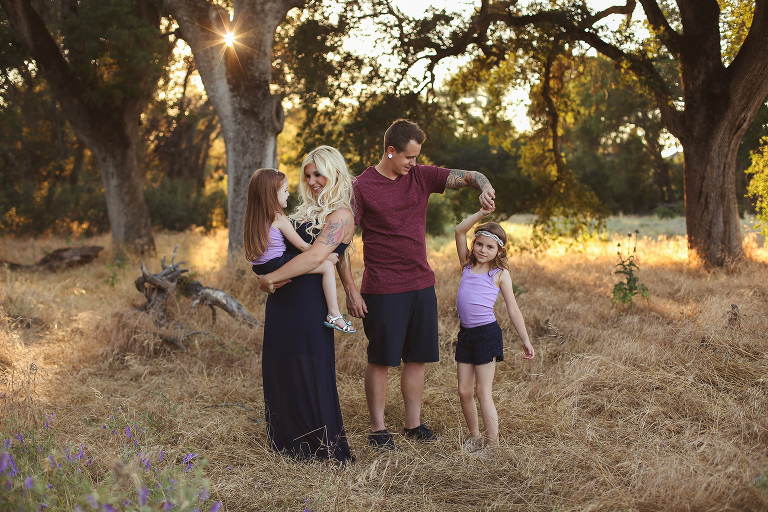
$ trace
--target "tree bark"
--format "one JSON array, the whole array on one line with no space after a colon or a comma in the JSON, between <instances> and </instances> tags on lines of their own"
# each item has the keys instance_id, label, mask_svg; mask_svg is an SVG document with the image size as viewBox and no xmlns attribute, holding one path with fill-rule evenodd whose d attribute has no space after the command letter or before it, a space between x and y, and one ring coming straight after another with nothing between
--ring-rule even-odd
<instances>
[{"instance_id":1,"label":"tree bark","mask_svg":"<svg viewBox=\"0 0 768 512\"><path fill-rule=\"evenodd\" d=\"M39 15L27 0L0 0L0 3L10 22L53 90L78 138L84 141L100 164L113 240L116 246L140 253L151 252L155 249L148 210L145 202L137 163L135 147L138 134L139 117L149 98L125 100L120 108L103 108L88 101L89 87L73 71ZM142 76L135 80L153 80L152 76Z\"/></svg>"},{"instance_id":2,"label":"tree bark","mask_svg":"<svg viewBox=\"0 0 768 512\"><path fill-rule=\"evenodd\" d=\"M228 212L229 232L228 255L230 259L240 256L243 243L242 233L248 181L255 170L266 167L277 168L277 136L283 129L284 115L280 97L270 93L273 39L275 30L284 19L291 8L303 6L306 0L235 0L233 22L229 23L229 13L205 0L164 0L165 9L178 21L182 38L191 46L195 60L207 93L217 113L226 147L228 180ZM222 37L229 28L236 36L234 47L227 48Z\"/></svg>"},{"instance_id":3,"label":"tree bark","mask_svg":"<svg viewBox=\"0 0 768 512\"><path fill-rule=\"evenodd\" d=\"M768 2L757 2L750 31L731 66L723 66L720 49L719 6L715 0L700 1L678 0L685 31L677 41L678 57L681 65L685 109L667 127L680 141L684 149L686 220L689 252L694 253L706 263L720 266L743 255L742 241L736 196L735 177L737 150L742 139L768 92Z\"/></svg>"}]
</instances>

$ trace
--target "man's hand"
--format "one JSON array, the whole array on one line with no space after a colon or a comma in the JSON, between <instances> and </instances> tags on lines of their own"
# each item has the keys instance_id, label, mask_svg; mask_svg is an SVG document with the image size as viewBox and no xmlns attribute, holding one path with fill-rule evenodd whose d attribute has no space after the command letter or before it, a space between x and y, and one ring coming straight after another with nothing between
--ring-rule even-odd
<instances>
[{"instance_id":1,"label":"man's hand","mask_svg":"<svg viewBox=\"0 0 768 512\"><path fill-rule=\"evenodd\" d=\"M479 197L479 201L483 209L491 211L495 210L495 191L491 185L488 184L483 187L482 192Z\"/></svg>"},{"instance_id":2,"label":"man's hand","mask_svg":"<svg viewBox=\"0 0 768 512\"><path fill-rule=\"evenodd\" d=\"M357 318L364 318L366 313L368 313L367 306L360 293L355 290L347 294L347 298L346 302L347 308L348 313Z\"/></svg>"}]
</instances>

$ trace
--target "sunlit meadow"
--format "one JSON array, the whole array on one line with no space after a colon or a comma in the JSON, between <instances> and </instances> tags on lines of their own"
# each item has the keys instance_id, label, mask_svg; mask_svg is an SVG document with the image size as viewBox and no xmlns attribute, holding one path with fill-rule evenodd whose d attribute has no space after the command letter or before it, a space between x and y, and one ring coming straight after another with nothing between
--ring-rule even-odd
<instances>
[{"instance_id":1,"label":"sunlit meadow","mask_svg":"<svg viewBox=\"0 0 768 512\"><path fill-rule=\"evenodd\" d=\"M179 246L178 257L200 283L228 290L258 317L262 317L266 295L257 291L249 269L226 267L227 232L156 233L158 255L115 265L109 236L77 241L75 245L104 245L105 251L89 266L56 274L0 271L0 415L0 510L153 510L428 510L767 510L768 504L768 252L761 237L751 232L744 241L748 260L731 262L725 269L707 269L687 258L683 220L630 217L611 218L604 240L559 243L538 254L525 249L530 230L523 216L504 224L516 249L510 258L514 282L524 291L517 297L536 351L536 359L524 362L521 347L500 299L496 312L505 335L505 362L498 364L493 394L499 411L502 446L495 454L479 457L460 452L466 433L457 393L452 348L458 328L455 306L459 270L451 235L429 239L429 257L438 279L441 361L428 367L422 419L440 435L438 443L415 445L396 435L400 451L384 454L367 448L368 419L363 386L366 341L357 319L358 335L336 335L338 384L345 424L357 462L345 468L322 462L298 463L270 452L264 425L260 353L262 334L219 312L214 323L210 310L180 297L168 305L169 314L184 330L208 333L186 339L187 351L162 344L151 321L135 309L146 301L134 286L141 260L156 273L161 257ZM635 298L633 307L610 302L616 282L617 245L638 228L637 276L650 290L649 299ZM43 237L35 240L3 239L0 244L1 259L30 264L67 241ZM390 431L403 428L397 371L392 369L386 414ZM359 283L362 251L359 241L354 244L353 263Z\"/></svg>"}]
</instances>

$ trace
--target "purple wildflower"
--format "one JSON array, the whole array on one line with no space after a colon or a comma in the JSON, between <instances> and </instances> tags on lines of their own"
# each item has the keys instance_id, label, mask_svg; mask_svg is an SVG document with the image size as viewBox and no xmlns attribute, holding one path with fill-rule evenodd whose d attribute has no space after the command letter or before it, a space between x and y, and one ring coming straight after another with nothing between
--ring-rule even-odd
<instances>
[{"instance_id":1,"label":"purple wildflower","mask_svg":"<svg viewBox=\"0 0 768 512\"><path fill-rule=\"evenodd\" d=\"M125 429L125 433L127 437L132 438L131 430L129 426L126 426Z\"/></svg>"},{"instance_id":2,"label":"purple wildflower","mask_svg":"<svg viewBox=\"0 0 768 512\"><path fill-rule=\"evenodd\" d=\"M4 443L7 449L11 449L10 448L12 444L12 440L9 438L4 441Z\"/></svg>"},{"instance_id":3,"label":"purple wildflower","mask_svg":"<svg viewBox=\"0 0 768 512\"><path fill-rule=\"evenodd\" d=\"M23 444L23 436L19 433L17 433L16 438L19 442L21 444Z\"/></svg>"},{"instance_id":4,"label":"purple wildflower","mask_svg":"<svg viewBox=\"0 0 768 512\"><path fill-rule=\"evenodd\" d=\"M4 452L0 456L0 473L3 473L7 471L7 475L10 477L16 476L19 472L19 471L14 458L11 454ZM8 471L9 467L11 469Z\"/></svg>"},{"instance_id":5,"label":"purple wildflower","mask_svg":"<svg viewBox=\"0 0 768 512\"><path fill-rule=\"evenodd\" d=\"M103 427L101 428L106 429L107 428L106 424L103 424Z\"/></svg>"},{"instance_id":6,"label":"purple wildflower","mask_svg":"<svg viewBox=\"0 0 768 512\"><path fill-rule=\"evenodd\" d=\"M11 478L6 478L5 482L4 483L4 488L6 491L10 491L12 487L12 483L10 479Z\"/></svg>"},{"instance_id":7,"label":"purple wildflower","mask_svg":"<svg viewBox=\"0 0 768 512\"><path fill-rule=\"evenodd\" d=\"M160 450L159 455L158 462L162 461L165 453L163 449Z\"/></svg>"},{"instance_id":8,"label":"purple wildflower","mask_svg":"<svg viewBox=\"0 0 768 512\"><path fill-rule=\"evenodd\" d=\"M209 494L208 489L207 487L204 487L199 496L199 500L202 502L203 502L209 498Z\"/></svg>"},{"instance_id":9,"label":"purple wildflower","mask_svg":"<svg viewBox=\"0 0 768 512\"><path fill-rule=\"evenodd\" d=\"M308 498L306 498L305 501L305 507L304 512L310 512L310 508L308 504Z\"/></svg>"},{"instance_id":10,"label":"purple wildflower","mask_svg":"<svg viewBox=\"0 0 768 512\"><path fill-rule=\"evenodd\" d=\"M200 512L200 509L196 507L196 508L193 509L193 512Z\"/></svg>"},{"instance_id":11,"label":"purple wildflower","mask_svg":"<svg viewBox=\"0 0 768 512\"><path fill-rule=\"evenodd\" d=\"M222 505L222 501L218 501L214 503L209 512L217 512L221 509Z\"/></svg>"},{"instance_id":12,"label":"purple wildflower","mask_svg":"<svg viewBox=\"0 0 768 512\"><path fill-rule=\"evenodd\" d=\"M149 495L149 491L146 487L142 487L139 493L138 500L139 498L139 503L142 507L146 505L148 496Z\"/></svg>"},{"instance_id":13,"label":"purple wildflower","mask_svg":"<svg viewBox=\"0 0 768 512\"><path fill-rule=\"evenodd\" d=\"M81 444L81 448L80 450L75 457L78 461L82 459L82 458L85 454L84 449L84 444Z\"/></svg>"},{"instance_id":14,"label":"purple wildflower","mask_svg":"<svg viewBox=\"0 0 768 512\"><path fill-rule=\"evenodd\" d=\"M86 499L93 510L98 508L98 502L93 494L89 494Z\"/></svg>"},{"instance_id":15,"label":"purple wildflower","mask_svg":"<svg viewBox=\"0 0 768 512\"><path fill-rule=\"evenodd\" d=\"M25 480L24 481L24 487L29 490L33 489L34 484L34 480L32 476L27 476Z\"/></svg>"},{"instance_id":16,"label":"purple wildflower","mask_svg":"<svg viewBox=\"0 0 768 512\"><path fill-rule=\"evenodd\" d=\"M47 488L50 489L54 488L53 487L52 484L48 483L50 484L47 484Z\"/></svg>"},{"instance_id":17,"label":"purple wildflower","mask_svg":"<svg viewBox=\"0 0 768 512\"><path fill-rule=\"evenodd\" d=\"M169 501L165 501L162 505L162 509L167 512L173 508L173 504Z\"/></svg>"},{"instance_id":18,"label":"purple wildflower","mask_svg":"<svg viewBox=\"0 0 768 512\"><path fill-rule=\"evenodd\" d=\"M56 464L53 455L49 455L48 458L51 464L51 467L54 468L56 467Z\"/></svg>"},{"instance_id":19,"label":"purple wildflower","mask_svg":"<svg viewBox=\"0 0 768 512\"><path fill-rule=\"evenodd\" d=\"M87 461L86 465L89 466L93 463L93 461L92 457L89 456L87 460Z\"/></svg>"},{"instance_id":20,"label":"purple wildflower","mask_svg":"<svg viewBox=\"0 0 768 512\"><path fill-rule=\"evenodd\" d=\"M118 512L116 508L114 508L111 504L105 503L102 508L106 512Z\"/></svg>"},{"instance_id":21,"label":"purple wildflower","mask_svg":"<svg viewBox=\"0 0 768 512\"><path fill-rule=\"evenodd\" d=\"M198 455L195 453L190 453L186 455L183 460L183 464L186 464L193 460Z\"/></svg>"},{"instance_id":22,"label":"purple wildflower","mask_svg":"<svg viewBox=\"0 0 768 512\"><path fill-rule=\"evenodd\" d=\"M191 468L193 464L191 461L190 463L188 463L186 467L185 467L183 471L186 472L188 472Z\"/></svg>"}]
</instances>

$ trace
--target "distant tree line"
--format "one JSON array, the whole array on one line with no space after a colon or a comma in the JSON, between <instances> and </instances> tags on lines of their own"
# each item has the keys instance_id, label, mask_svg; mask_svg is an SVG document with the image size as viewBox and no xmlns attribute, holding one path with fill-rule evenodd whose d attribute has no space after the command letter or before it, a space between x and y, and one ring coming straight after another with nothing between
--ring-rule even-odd
<instances>
[{"instance_id":1,"label":"distant tree line","mask_svg":"<svg viewBox=\"0 0 768 512\"><path fill-rule=\"evenodd\" d=\"M704 1L678 0L675 6L644 0L640 9L633 0L596 13L571 2L549 8L519 7L515 2L480 0L473 14L463 22L438 7L420 19L408 17L385 0L247 0L237 5L205 0L0 0L0 231L4 234L66 233L74 235L110 231L117 243L138 251L153 250L152 230L230 225L230 255L239 250L244 181L256 167L281 165L295 169L306 151L319 144L337 145L356 174L380 158L382 133L396 116L417 120L428 134L421 160L446 167L478 170L489 176L500 198L498 216L527 211L538 215L540 232L584 233L611 213L682 212L688 216L689 246L715 265L739 252L737 214L755 208L747 193L749 157L768 130L766 49L754 40L768 23L768 6L755 0ZM428 226L434 233L475 206L472 196L462 189L433 199ZM348 49L343 40L373 18L391 57L390 65ZM530 132L518 133L511 121L510 91L521 86L530 90ZM434 83L433 69L442 58L468 56L469 62L443 84ZM612 14L626 17L621 31L611 31L600 23ZM673 136L683 145L684 154L661 154ZM426 80L408 72L419 63L426 64ZM230 47L223 38L229 30L237 37ZM639 29L645 22L654 29L649 37Z\"/></svg>"}]
</instances>

